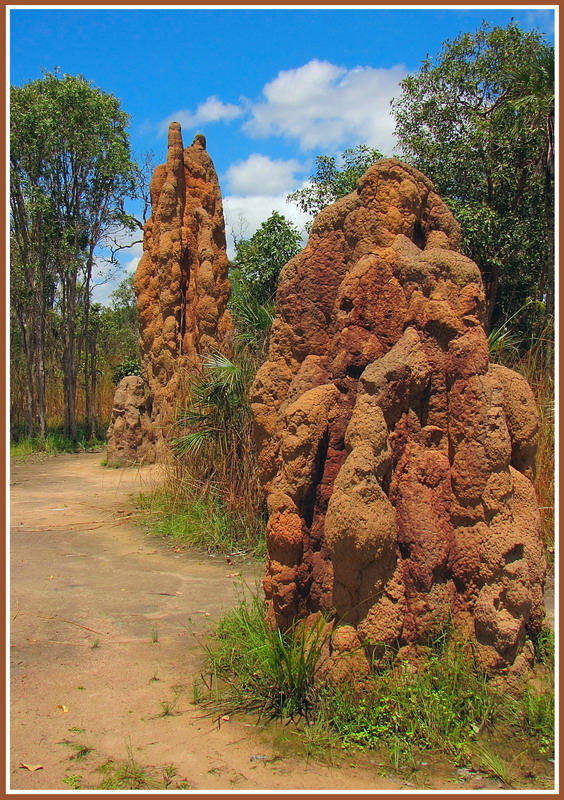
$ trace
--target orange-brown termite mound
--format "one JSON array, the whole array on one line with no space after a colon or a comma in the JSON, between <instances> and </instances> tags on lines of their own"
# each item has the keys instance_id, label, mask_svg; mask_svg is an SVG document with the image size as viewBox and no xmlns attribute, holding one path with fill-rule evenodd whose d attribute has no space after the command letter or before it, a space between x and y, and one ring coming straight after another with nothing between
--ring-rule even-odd
<instances>
[{"instance_id":1,"label":"orange-brown termite mound","mask_svg":"<svg viewBox=\"0 0 564 800\"><path fill-rule=\"evenodd\" d=\"M167 161L155 169L150 185L152 214L144 227L143 254L135 275L134 285L139 309L140 345L145 386L142 412L145 417L138 436L132 436L126 420L125 408L131 406L123 381L118 388L108 435L108 460L124 464L142 460L146 463L153 461L161 449L172 422L181 382L199 364L202 355L228 346L232 328L231 319L226 307L230 292L222 201L217 175L203 135L198 134L190 147L183 148L180 124L173 122L169 127ZM144 393L136 383L135 391Z\"/></svg>"},{"instance_id":2,"label":"orange-brown termite mound","mask_svg":"<svg viewBox=\"0 0 564 800\"><path fill-rule=\"evenodd\" d=\"M262 480L268 501L268 560L264 584L271 623L286 628L294 620L326 611L342 625L333 641L334 656L364 644L413 645L424 642L449 621L470 636L482 663L489 671L520 669L531 655L530 636L538 633L543 615L544 562L537 502L532 483L539 416L529 386L522 376L490 361L483 321L484 293L478 266L459 252L459 224L423 174L394 159L383 160L372 166L359 181L356 191L322 211L316 218L307 247L286 265L281 275L268 359L258 373L251 393Z\"/></svg>"}]
</instances>

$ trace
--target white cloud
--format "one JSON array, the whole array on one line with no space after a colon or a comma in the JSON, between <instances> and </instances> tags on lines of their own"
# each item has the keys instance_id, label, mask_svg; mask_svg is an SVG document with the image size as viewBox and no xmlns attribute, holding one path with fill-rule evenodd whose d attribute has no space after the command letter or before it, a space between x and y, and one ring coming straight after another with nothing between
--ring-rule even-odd
<instances>
[{"instance_id":1,"label":"white cloud","mask_svg":"<svg viewBox=\"0 0 564 800\"><path fill-rule=\"evenodd\" d=\"M188 109L180 109L169 115L159 123L158 127L161 134L165 132L172 121L179 122L183 128L188 129L192 128L212 122L225 121L229 121L243 115L243 108L239 105L228 103L223 103L220 99L215 96L210 96L202 103L197 108L195 113Z\"/></svg>"},{"instance_id":2,"label":"white cloud","mask_svg":"<svg viewBox=\"0 0 564 800\"><path fill-rule=\"evenodd\" d=\"M264 101L250 105L252 117L244 124L243 129L254 137L266 138L275 134L297 140L302 150L333 149L363 143L379 148L388 156L395 147L394 124L390 111L390 99L399 93L399 82L408 74L403 64L388 68L356 67L350 70L325 61L313 60L300 67L283 71L263 88Z\"/></svg>"},{"instance_id":3,"label":"white cloud","mask_svg":"<svg viewBox=\"0 0 564 800\"><path fill-rule=\"evenodd\" d=\"M125 277L135 272L143 252L142 233L139 229L133 230L121 229L116 234L112 235L101 249L95 267L93 277L93 301L105 305L109 305L111 301L111 294ZM110 255L110 248L123 247L116 253L119 265L110 266L108 262Z\"/></svg>"},{"instance_id":4,"label":"white cloud","mask_svg":"<svg viewBox=\"0 0 564 800\"><path fill-rule=\"evenodd\" d=\"M237 162L231 165L227 171L225 176L228 182L230 189L233 194L246 196L255 194L270 195L278 195L292 191L297 183L293 175L298 171L303 170L302 164L294 159L287 160L277 159L272 159L262 154L254 153L245 160Z\"/></svg>"},{"instance_id":5,"label":"white cloud","mask_svg":"<svg viewBox=\"0 0 564 800\"><path fill-rule=\"evenodd\" d=\"M264 195L245 196L231 195L223 198L223 204L226 227L228 257L233 258L234 252L233 233L238 238L248 239L274 211L278 211L302 230L306 222L310 220L310 216L302 212L293 204L286 202L286 193L278 195Z\"/></svg>"},{"instance_id":6,"label":"white cloud","mask_svg":"<svg viewBox=\"0 0 564 800\"><path fill-rule=\"evenodd\" d=\"M544 9L540 8L533 10L527 10L526 19L527 24L532 27L539 28L541 31L550 35L554 34L555 24L555 11L552 9Z\"/></svg>"}]
</instances>

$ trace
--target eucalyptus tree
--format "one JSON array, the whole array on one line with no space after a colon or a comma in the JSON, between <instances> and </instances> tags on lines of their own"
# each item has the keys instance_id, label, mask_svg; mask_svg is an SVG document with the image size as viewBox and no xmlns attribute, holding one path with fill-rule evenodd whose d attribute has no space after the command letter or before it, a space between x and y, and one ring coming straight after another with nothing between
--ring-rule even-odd
<instances>
[{"instance_id":1,"label":"eucalyptus tree","mask_svg":"<svg viewBox=\"0 0 564 800\"><path fill-rule=\"evenodd\" d=\"M397 135L406 158L432 179L462 225L464 252L479 264L485 281L488 322L508 318L530 300L540 301L550 313L553 309L553 248L554 190L553 167L554 129L554 49L538 31L523 32L514 22L503 28L483 24L473 33L466 33L446 43L436 57L426 57L418 72L403 79L401 95L392 102Z\"/></svg>"},{"instance_id":2,"label":"eucalyptus tree","mask_svg":"<svg viewBox=\"0 0 564 800\"><path fill-rule=\"evenodd\" d=\"M316 170L309 178L308 185L288 195L288 200L295 203L301 210L314 216L321 210L338 199L354 191L357 181L372 164L384 157L380 151L364 144L360 144L354 147L345 149L339 156L321 155L315 158ZM307 227L312 227L310 222Z\"/></svg>"},{"instance_id":3,"label":"eucalyptus tree","mask_svg":"<svg viewBox=\"0 0 564 800\"><path fill-rule=\"evenodd\" d=\"M44 306L41 284L51 281L60 318L60 336L64 393L65 432L76 438L76 391L80 356L90 324L92 279L98 251L108 233L123 223L133 228L134 223L124 210L124 199L134 193L136 169L131 159L127 130L128 116L121 110L119 100L112 94L104 92L82 77L45 72L42 79L11 89L10 142L12 238L15 244L12 262L12 297L15 304L21 300L17 275L31 278L33 298L41 297L41 303L29 302L25 316L30 329L40 329ZM85 378L87 417L93 401L91 376Z\"/></svg>"},{"instance_id":4,"label":"eucalyptus tree","mask_svg":"<svg viewBox=\"0 0 564 800\"><path fill-rule=\"evenodd\" d=\"M301 234L298 228L283 215L274 210L269 218L264 221L253 235L247 240L242 239L237 242L234 263L241 277L249 288L256 301L263 306L274 302L280 271L287 261L299 252L301 245Z\"/></svg>"}]
</instances>

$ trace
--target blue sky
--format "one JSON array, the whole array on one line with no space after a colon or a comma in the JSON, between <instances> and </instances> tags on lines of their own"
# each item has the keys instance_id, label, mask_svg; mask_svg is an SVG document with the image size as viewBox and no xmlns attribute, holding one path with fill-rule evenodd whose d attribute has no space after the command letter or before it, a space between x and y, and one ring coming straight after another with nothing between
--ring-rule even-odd
<instances>
[{"instance_id":1,"label":"blue sky","mask_svg":"<svg viewBox=\"0 0 564 800\"><path fill-rule=\"evenodd\" d=\"M152 151L158 164L166 157L166 126L171 119L181 121L185 146L190 144L196 132L203 132L220 178L231 253L233 232L248 237L273 210L279 210L302 227L305 217L284 199L289 192L304 185L313 168L316 154L334 154L360 143L371 144L391 156L395 145L388 101L399 93L399 80L418 69L426 55L436 55L444 41L477 28L483 20L504 27L512 18L524 29L537 28L554 40L554 10L539 5L528 8L410 8L222 9L12 9L10 16L10 83L18 86L41 77L42 68L83 75L102 89L116 95L131 118L130 136L134 154ZM133 271L141 253L140 244L123 254L124 270ZM95 299L104 302L115 285L112 281L96 290Z\"/></svg>"}]
</instances>

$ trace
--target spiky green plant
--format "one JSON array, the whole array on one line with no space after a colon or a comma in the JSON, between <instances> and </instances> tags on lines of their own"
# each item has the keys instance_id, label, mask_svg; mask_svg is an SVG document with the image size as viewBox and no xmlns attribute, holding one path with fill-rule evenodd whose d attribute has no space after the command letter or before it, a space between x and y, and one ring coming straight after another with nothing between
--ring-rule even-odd
<instances>
[{"instance_id":1,"label":"spiky green plant","mask_svg":"<svg viewBox=\"0 0 564 800\"><path fill-rule=\"evenodd\" d=\"M253 711L268 718L308 718L315 706L316 686L330 634L330 629L325 618L321 616L309 627L299 620L287 631L271 627L267 621L265 602L255 597L242 599L237 607L224 617L219 623L212 643L206 647L210 679L205 701L215 707L227 709L232 712L238 710Z\"/></svg>"}]
</instances>

